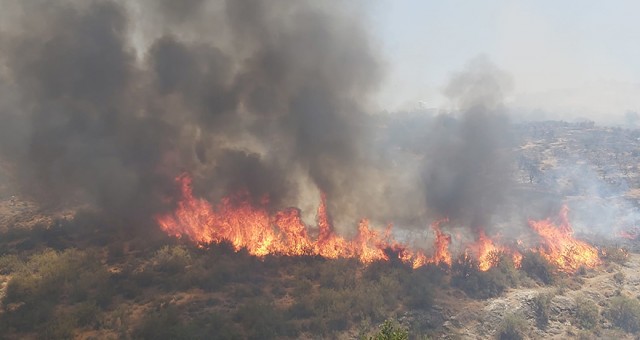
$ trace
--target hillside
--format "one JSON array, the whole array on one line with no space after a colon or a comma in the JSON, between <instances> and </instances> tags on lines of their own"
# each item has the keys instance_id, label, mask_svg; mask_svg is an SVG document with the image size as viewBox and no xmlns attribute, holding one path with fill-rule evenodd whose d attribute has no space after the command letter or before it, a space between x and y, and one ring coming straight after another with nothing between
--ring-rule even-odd
<instances>
[{"instance_id":1,"label":"hillside","mask_svg":"<svg viewBox=\"0 0 640 340\"><path fill-rule=\"evenodd\" d=\"M452 339L466 338L493 339L507 321L515 324L518 332L534 338L634 338L624 328L635 334L640 326L640 305L637 298L640 293L640 255L613 251L600 266L573 274L560 274L534 254L525 255L523 268L517 271L508 260L484 273L461 257L451 266L427 266L415 269L399 262L378 262L365 266L356 260L329 260L316 257L292 257L270 256L260 259L232 249L229 244L213 245L204 250L162 235L131 235L121 230L92 227L91 214L83 213L73 220L59 219L52 224L45 223L10 229L0 237L2 296L1 328L4 338L77 338L81 339L136 338L147 339L174 338L356 338L373 334L384 320L393 320L399 328L407 329L412 340L426 337ZM615 316L616 307L627 313L622 320Z\"/></svg>"},{"instance_id":2,"label":"hillside","mask_svg":"<svg viewBox=\"0 0 640 340\"><path fill-rule=\"evenodd\" d=\"M384 249L390 261L379 260L365 265L356 258L328 259L317 255L295 256L270 255L252 256L248 248L237 250L228 242L198 246L186 238L170 237L155 225L134 227L85 207L39 206L36 202L14 195L10 178L5 172L0 203L0 335L8 339L72 338L85 339L130 339L337 338L348 339L374 336L386 321L396 330L406 330L410 339L438 338L449 339L539 338L568 339L614 338L630 339L640 331L640 259L637 229L628 223L635 210L636 172L624 170L621 164L634 163L635 151L623 147L632 131L611 134L606 147L599 147L599 157L607 157L613 168L598 183L600 196L582 187L558 187L573 173L563 171L564 153L590 155L588 147L575 141L578 136L607 134L606 129L591 126L537 125L521 127L522 145L518 152L522 159L543 155L535 170L522 164L514 168L522 200L565 201L576 210L578 237L597 247L601 263L593 268L581 267L574 271L563 271L539 253L519 246L520 264L502 250L487 255L492 267L481 270L478 260L464 253L453 253L452 263L429 263L415 268L399 259L398 249ZM602 203L602 208L627 214L614 217L612 229L588 228L581 205L592 200ZM586 163L586 167L599 174L598 164Z\"/></svg>"}]
</instances>

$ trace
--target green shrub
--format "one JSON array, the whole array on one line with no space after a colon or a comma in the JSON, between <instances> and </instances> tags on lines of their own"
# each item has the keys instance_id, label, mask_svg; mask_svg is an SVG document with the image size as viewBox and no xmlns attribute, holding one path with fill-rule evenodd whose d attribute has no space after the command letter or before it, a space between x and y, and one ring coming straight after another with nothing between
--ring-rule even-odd
<instances>
[{"instance_id":1,"label":"green shrub","mask_svg":"<svg viewBox=\"0 0 640 340\"><path fill-rule=\"evenodd\" d=\"M19 259L16 255L5 255L0 257L0 275L6 275L19 270L24 266L24 262Z\"/></svg>"},{"instance_id":2,"label":"green shrub","mask_svg":"<svg viewBox=\"0 0 640 340\"><path fill-rule=\"evenodd\" d=\"M101 310L94 301L86 301L75 306L73 313L75 319L78 326L83 327L89 327L94 325L97 321Z\"/></svg>"},{"instance_id":3,"label":"green shrub","mask_svg":"<svg viewBox=\"0 0 640 340\"><path fill-rule=\"evenodd\" d=\"M343 289L352 288L356 285L356 281L354 263L352 260L338 259L319 264L317 269L318 273L318 281L322 287L338 289Z\"/></svg>"},{"instance_id":4,"label":"green shrub","mask_svg":"<svg viewBox=\"0 0 640 340\"><path fill-rule=\"evenodd\" d=\"M109 274L92 253L79 251L74 249L69 249L62 252L48 250L30 257L26 264L13 274L8 284L3 302L6 312L1 316L18 330L31 330L37 328L45 322L52 318L55 306L63 302L80 302L86 300L100 301L101 305L107 305L112 297L106 291L109 286ZM48 326L52 331L59 328L55 323ZM5 308L11 304L18 307L13 308Z\"/></svg>"},{"instance_id":5,"label":"green shrub","mask_svg":"<svg viewBox=\"0 0 640 340\"><path fill-rule=\"evenodd\" d=\"M178 316L179 314L177 310L174 306L169 305L158 310L148 313L140 323L134 333L135 338L144 339L155 339L159 340L166 339L189 339L189 336L186 331L185 327Z\"/></svg>"},{"instance_id":6,"label":"green shrub","mask_svg":"<svg viewBox=\"0 0 640 340\"><path fill-rule=\"evenodd\" d=\"M248 339L272 339L289 334L292 329L284 317L283 313L270 303L258 300L252 300L240 307L236 312L234 316L234 321L240 323L245 331Z\"/></svg>"},{"instance_id":7,"label":"green shrub","mask_svg":"<svg viewBox=\"0 0 640 340\"><path fill-rule=\"evenodd\" d=\"M607 246L600 249L600 257L606 261L615 263L622 264L626 263L628 259L628 249L621 247Z\"/></svg>"},{"instance_id":8,"label":"green shrub","mask_svg":"<svg viewBox=\"0 0 640 340\"><path fill-rule=\"evenodd\" d=\"M419 309L428 310L433 304L434 297L433 296L433 286L430 284L423 284L418 283L414 284L405 284L405 304L409 307L413 309Z\"/></svg>"},{"instance_id":9,"label":"green shrub","mask_svg":"<svg viewBox=\"0 0 640 340\"><path fill-rule=\"evenodd\" d=\"M615 325L628 332L634 333L640 331L640 303L638 300L629 298L624 296L618 296L611 299L610 305L607 314L608 319Z\"/></svg>"},{"instance_id":10,"label":"green shrub","mask_svg":"<svg viewBox=\"0 0 640 340\"><path fill-rule=\"evenodd\" d=\"M536 317L536 323L539 329L544 329L548 325L549 319L551 301L554 295L548 294L540 293L532 299L533 307L534 312Z\"/></svg>"},{"instance_id":11,"label":"green shrub","mask_svg":"<svg viewBox=\"0 0 640 340\"><path fill-rule=\"evenodd\" d=\"M597 334L593 334L593 332L584 330L580 330L582 331L577 332L576 337L577 340L594 340L598 339Z\"/></svg>"},{"instance_id":12,"label":"green shrub","mask_svg":"<svg viewBox=\"0 0 640 340\"><path fill-rule=\"evenodd\" d=\"M433 305L435 285L441 283L443 272L437 266L425 266L413 270L409 275L404 278L401 295L402 293L405 297L404 302L407 306L413 309L420 309L427 310Z\"/></svg>"},{"instance_id":13,"label":"green shrub","mask_svg":"<svg viewBox=\"0 0 640 340\"><path fill-rule=\"evenodd\" d=\"M318 289L311 289L311 282L304 280L300 282L308 282L310 292L306 294L295 294L295 302L288 310L288 316L292 319L308 319L308 328L312 333L321 334L328 337L338 331L348 329L351 325L359 323L365 320L376 322L381 321L392 311L396 309L403 297L417 305L424 306L430 306L432 297L428 287L421 286L420 282L415 282L413 298L407 296L409 285L400 284L401 278L391 275L383 274L375 280L367 280L359 279L355 281L355 286L351 288L347 286L343 289L322 287ZM389 274L395 271L380 271Z\"/></svg>"},{"instance_id":14,"label":"green shrub","mask_svg":"<svg viewBox=\"0 0 640 340\"><path fill-rule=\"evenodd\" d=\"M581 297L576 298L576 319L578 324L583 328L588 329L592 329L596 327L598 323L599 319L599 310L597 305L592 301Z\"/></svg>"},{"instance_id":15,"label":"green shrub","mask_svg":"<svg viewBox=\"0 0 640 340\"><path fill-rule=\"evenodd\" d=\"M624 273L622 272L616 272L613 276L614 282L615 282L617 286L622 286L624 283L626 277Z\"/></svg>"},{"instance_id":16,"label":"green shrub","mask_svg":"<svg viewBox=\"0 0 640 340\"><path fill-rule=\"evenodd\" d=\"M496 338L500 340L519 340L525 338L526 324L526 319L520 314L514 314L507 314L500 325L498 329L496 334Z\"/></svg>"},{"instance_id":17,"label":"green shrub","mask_svg":"<svg viewBox=\"0 0 640 340\"><path fill-rule=\"evenodd\" d=\"M555 269L546 259L536 252L528 251L523 254L523 258L521 264L521 268L528 276L532 278L540 281L545 284L551 284L555 281L556 277L556 273Z\"/></svg>"},{"instance_id":18,"label":"green shrub","mask_svg":"<svg viewBox=\"0 0 640 340\"><path fill-rule=\"evenodd\" d=\"M295 297L299 297L304 296L310 293L311 293L313 286L311 281L304 279L300 279L302 280L295 280L294 283L294 288L293 292Z\"/></svg>"},{"instance_id":19,"label":"green shrub","mask_svg":"<svg viewBox=\"0 0 640 340\"><path fill-rule=\"evenodd\" d=\"M64 339L72 339L74 334L75 325L75 321L72 316L61 313L51 318L44 326L40 332L40 339L49 339L53 340Z\"/></svg>"},{"instance_id":20,"label":"green shrub","mask_svg":"<svg viewBox=\"0 0 640 340\"><path fill-rule=\"evenodd\" d=\"M188 266L192 261L189 251L184 246L165 246L157 251L152 260L153 263L156 270L172 274L182 273L187 265Z\"/></svg>"},{"instance_id":21,"label":"green shrub","mask_svg":"<svg viewBox=\"0 0 640 340\"><path fill-rule=\"evenodd\" d=\"M497 296L517 283L517 276L514 276L515 269L513 269L513 265L506 262L503 265L502 261L508 258L504 256L497 256L499 262L493 267L486 271L480 271L478 264L476 260L466 255L463 255L452 264L452 276L451 281L452 285L461 289L470 297L483 299Z\"/></svg>"},{"instance_id":22,"label":"green shrub","mask_svg":"<svg viewBox=\"0 0 640 340\"><path fill-rule=\"evenodd\" d=\"M226 339L241 339L245 338L233 324L231 320L226 317L216 313L207 312L204 316L187 321L182 316L186 312L178 309L175 305L160 305L146 315L133 331L133 339L190 339L205 339L209 340Z\"/></svg>"},{"instance_id":23,"label":"green shrub","mask_svg":"<svg viewBox=\"0 0 640 340\"><path fill-rule=\"evenodd\" d=\"M403 328L399 326L391 320L387 320L380 326L380 330L376 334L369 338L369 340L409 340L409 335L408 330Z\"/></svg>"}]
</instances>

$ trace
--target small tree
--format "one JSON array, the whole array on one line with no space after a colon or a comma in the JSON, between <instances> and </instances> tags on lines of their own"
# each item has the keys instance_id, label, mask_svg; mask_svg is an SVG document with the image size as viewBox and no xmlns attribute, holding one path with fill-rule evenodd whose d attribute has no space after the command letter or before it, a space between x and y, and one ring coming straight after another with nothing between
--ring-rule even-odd
<instances>
[{"instance_id":1,"label":"small tree","mask_svg":"<svg viewBox=\"0 0 640 340\"><path fill-rule=\"evenodd\" d=\"M370 340L408 340L409 337L408 330L407 330L396 325L390 320L386 320L380 327L380 331L373 336L368 339Z\"/></svg>"}]
</instances>

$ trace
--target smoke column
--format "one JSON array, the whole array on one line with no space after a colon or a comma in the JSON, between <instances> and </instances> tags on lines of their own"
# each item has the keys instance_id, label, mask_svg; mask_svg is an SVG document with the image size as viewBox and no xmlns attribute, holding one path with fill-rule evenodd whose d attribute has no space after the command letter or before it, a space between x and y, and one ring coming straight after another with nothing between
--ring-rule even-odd
<instances>
[{"instance_id":1,"label":"smoke column","mask_svg":"<svg viewBox=\"0 0 640 340\"><path fill-rule=\"evenodd\" d=\"M333 2L297 1L146 1L135 3L112 1L60 1L49 3L4 0L0 41L0 89L0 153L13 167L23 192L45 203L88 202L113 215L146 217L171 207L176 188L173 178L183 171L193 174L197 194L213 199L244 189L256 200L269 196L271 206L295 205L307 196L318 196L307 188L322 189L336 212L351 199L359 169L366 168L367 119L365 103L381 79L380 60L366 32L366 23L359 9Z\"/></svg>"},{"instance_id":2,"label":"smoke column","mask_svg":"<svg viewBox=\"0 0 640 340\"><path fill-rule=\"evenodd\" d=\"M511 161L509 149L512 145L512 138L508 135L509 121L502 99L505 92L510 91L511 83L509 76L481 56L471 61L462 72L453 75L443 92L450 98L454 111L436 118L429 136L423 174L426 199L429 208L437 214L460 222L464 225L474 227L486 227L492 215L504 200L511 183Z\"/></svg>"}]
</instances>

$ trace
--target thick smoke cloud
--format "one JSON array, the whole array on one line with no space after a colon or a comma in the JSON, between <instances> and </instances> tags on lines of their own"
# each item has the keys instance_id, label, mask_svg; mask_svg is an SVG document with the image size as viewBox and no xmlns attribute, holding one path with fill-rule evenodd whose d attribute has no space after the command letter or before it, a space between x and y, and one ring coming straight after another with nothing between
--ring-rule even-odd
<instances>
[{"instance_id":1,"label":"thick smoke cloud","mask_svg":"<svg viewBox=\"0 0 640 340\"><path fill-rule=\"evenodd\" d=\"M509 153L512 140L508 134L509 120L502 102L503 94L511 88L510 78L483 57L478 57L470 62L462 72L453 75L444 92L450 98L455 114L440 115L434 123L430 136L424 170L424 181L427 204L438 215L461 221L465 224L474 227L486 227L492 215L503 201L510 186L512 164Z\"/></svg>"},{"instance_id":2,"label":"thick smoke cloud","mask_svg":"<svg viewBox=\"0 0 640 340\"><path fill-rule=\"evenodd\" d=\"M409 150L380 137L389 134L388 121L368 114L368 101L375 92L383 75L380 58L368 32L363 9L337 2L228 0L224 1L59 1L55 4L4 0L0 38L0 157L11 165L24 193L45 203L66 204L88 203L112 216L146 219L172 208L178 195L174 177L185 171L193 176L195 194L216 201L222 196L244 191L256 204L268 197L270 208L301 207L306 221L312 222L322 190L337 227L353 227L357 219L368 216L376 225L392 222L401 227L425 227L433 218L447 216L473 226L484 225L501 202L508 187L508 120L500 99L510 85L508 77L485 60L476 60L454 77L444 91L451 99L453 113L429 118L429 124L401 137L424 141L420 148Z\"/></svg>"},{"instance_id":3,"label":"thick smoke cloud","mask_svg":"<svg viewBox=\"0 0 640 340\"><path fill-rule=\"evenodd\" d=\"M351 198L352 180L365 165L366 124L365 103L381 78L378 56L368 37L361 17L336 3L236 0L223 2L198 0L127 3L115 1L63 1L44 3L5 0L0 42L0 86L4 89L0 104L0 152L14 166L24 192L44 202L69 203L86 200L107 212L127 216L147 216L170 207L175 188L173 177L183 171L194 174L197 193L213 199L238 190L248 190L254 199L268 195L273 206L296 205L307 193L299 188L312 183L325 192L334 209Z\"/></svg>"}]
</instances>

